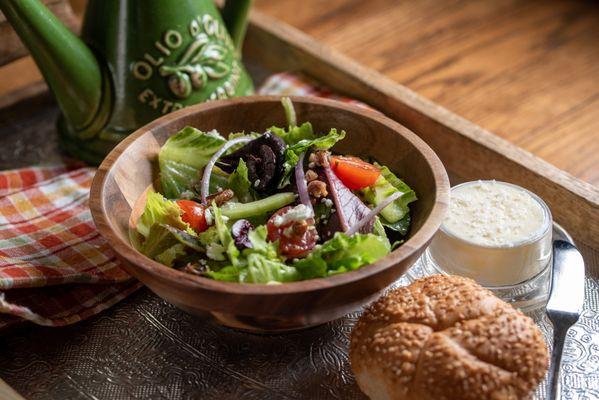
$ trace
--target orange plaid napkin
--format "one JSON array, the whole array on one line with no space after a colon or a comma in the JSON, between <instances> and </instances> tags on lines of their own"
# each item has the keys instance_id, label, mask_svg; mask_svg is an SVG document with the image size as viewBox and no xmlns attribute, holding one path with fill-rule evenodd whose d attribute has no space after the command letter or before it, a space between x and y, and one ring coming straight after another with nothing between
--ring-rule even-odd
<instances>
[{"instance_id":1,"label":"orange plaid napkin","mask_svg":"<svg viewBox=\"0 0 599 400\"><path fill-rule=\"evenodd\" d=\"M118 302L142 286L132 278L119 266L112 251L96 230L88 206L89 189L95 172L93 168L71 167L57 165L0 172L0 329L20 322L27 321L46 326L60 326L74 323L94 315ZM317 96L338 99L365 106L363 103L340 97L304 77L288 73L281 73L268 78L257 93L261 94Z\"/></svg>"},{"instance_id":2,"label":"orange plaid napkin","mask_svg":"<svg viewBox=\"0 0 599 400\"><path fill-rule=\"evenodd\" d=\"M28 320L41 325L58 326L74 323L99 312L116 303L141 286L119 267L113 253L95 229L88 206L89 189L95 171L91 168L79 168L69 171L67 167L60 165L49 167L38 167L0 172L0 314L0 329L24 320Z\"/></svg>"}]
</instances>

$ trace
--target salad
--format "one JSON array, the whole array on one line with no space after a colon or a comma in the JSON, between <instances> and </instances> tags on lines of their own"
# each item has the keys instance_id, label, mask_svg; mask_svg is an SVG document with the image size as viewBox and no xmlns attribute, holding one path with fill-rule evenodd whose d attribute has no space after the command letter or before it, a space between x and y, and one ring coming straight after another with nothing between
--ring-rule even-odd
<instances>
[{"instance_id":1,"label":"salad","mask_svg":"<svg viewBox=\"0 0 599 400\"><path fill-rule=\"evenodd\" d=\"M345 132L332 129L326 134L316 134L309 121L298 125L291 100L283 97L282 101L289 127L272 127L264 133L232 133L226 138L214 130L207 133L188 126L168 139L159 152L158 161L161 192L148 192L145 207L132 232L132 242L139 251L164 265L217 280L244 283L279 283L325 277L354 270L378 260L402 243L409 230L410 218L409 204L417 199L415 192L384 165L353 156L335 153L334 145L345 138Z\"/></svg>"}]
</instances>

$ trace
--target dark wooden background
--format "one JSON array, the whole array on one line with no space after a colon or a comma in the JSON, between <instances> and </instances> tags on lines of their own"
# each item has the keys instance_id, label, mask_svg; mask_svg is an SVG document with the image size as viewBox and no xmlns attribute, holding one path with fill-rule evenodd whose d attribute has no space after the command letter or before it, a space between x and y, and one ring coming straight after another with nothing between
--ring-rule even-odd
<instances>
[{"instance_id":1,"label":"dark wooden background","mask_svg":"<svg viewBox=\"0 0 599 400\"><path fill-rule=\"evenodd\" d=\"M576 176L594 184L599 185L599 2L575 0L367 0L255 0L255 7L304 31L308 34L466 118L528 150ZM24 60L0 70L0 96L26 83L40 78L30 61ZM81 10L86 0L73 0L76 10Z\"/></svg>"}]
</instances>

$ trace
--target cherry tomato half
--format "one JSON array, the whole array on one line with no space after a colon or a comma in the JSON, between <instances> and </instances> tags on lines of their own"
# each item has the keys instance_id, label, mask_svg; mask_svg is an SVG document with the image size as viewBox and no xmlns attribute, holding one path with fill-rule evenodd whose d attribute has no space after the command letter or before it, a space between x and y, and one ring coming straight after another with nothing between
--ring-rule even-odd
<instances>
[{"instance_id":1,"label":"cherry tomato half","mask_svg":"<svg viewBox=\"0 0 599 400\"><path fill-rule=\"evenodd\" d=\"M290 205L275 212L267 222L268 240L272 242L279 240L279 252L283 255L289 258L300 258L306 256L315 246L318 238L318 234L314 225L313 217L303 221L294 221L284 225L276 226L274 221L277 216L281 216L291 209Z\"/></svg>"},{"instance_id":2,"label":"cherry tomato half","mask_svg":"<svg viewBox=\"0 0 599 400\"><path fill-rule=\"evenodd\" d=\"M205 215L206 207L196 202L189 200L178 200L177 203L179 207L183 210L182 219L185 222L189 224L192 229L198 233L205 231L208 227L208 224L206 220Z\"/></svg>"},{"instance_id":3,"label":"cherry tomato half","mask_svg":"<svg viewBox=\"0 0 599 400\"><path fill-rule=\"evenodd\" d=\"M380 170L376 167L356 157L348 156L330 156L330 164L331 168L337 176L349 189L356 190L364 188L374 184L377 179L380 175Z\"/></svg>"}]
</instances>

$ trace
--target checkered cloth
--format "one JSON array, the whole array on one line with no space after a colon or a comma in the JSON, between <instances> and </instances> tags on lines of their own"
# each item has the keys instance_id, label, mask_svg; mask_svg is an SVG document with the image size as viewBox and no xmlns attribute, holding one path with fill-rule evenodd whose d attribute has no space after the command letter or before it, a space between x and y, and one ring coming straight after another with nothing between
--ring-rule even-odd
<instances>
[{"instance_id":1,"label":"checkered cloth","mask_svg":"<svg viewBox=\"0 0 599 400\"><path fill-rule=\"evenodd\" d=\"M0 311L0 329L24 320L28 320L41 325L58 326L74 323L97 313L116 303L141 286L121 269L113 253L95 229L88 206L89 189L95 172L93 168L78 168L71 170L65 165L45 167L36 167L0 173Z\"/></svg>"},{"instance_id":2,"label":"checkered cloth","mask_svg":"<svg viewBox=\"0 0 599 400\"><path fill-rule=\"evenodd\" d=\"M316 81L312 80L305 76L287 72L283 72L270 77L262 84L257 93L261 95L302 96L312 96L337 100L371 109L368 105L359 101L338 95L334 93L326 87L321 85Z\"/></svg>"},{"instance_id":3,"label":"checkered cloth","mask_svg":"<svg viewBox=\"0 0 599 400\"><path fill-rule=\"evenodd\" d=\"M54 165L0 172L0 330L7 327L27 320L40 325L61 326L77 322L96 314L120 301L142 286L120 267L113 252L95 229L88 206L89 191L95 169L78 166ZM358 104L364 104L348 99L343 99L306 78L287 73L270 76L258 91L259 94L291 95L308 95L339 99Z\"/></svg>"}]
</instances>

